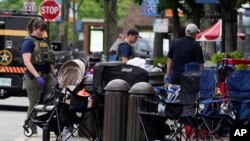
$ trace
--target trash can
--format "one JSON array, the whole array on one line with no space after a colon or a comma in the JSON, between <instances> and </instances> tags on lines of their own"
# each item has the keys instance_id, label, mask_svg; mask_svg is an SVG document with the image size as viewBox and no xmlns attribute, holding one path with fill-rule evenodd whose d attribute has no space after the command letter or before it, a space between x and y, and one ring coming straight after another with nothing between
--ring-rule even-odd
<instances>
[{"instance_id":1,"label":"trash can","mask_svg":"<svg viewBox=\"0 0 250 141\"><path fill-rule=\"evenodd\" d=\"M103 140L106 141L126 141L127 118L128 100L129 94L128 96L129 85L126 81L119 79L114 79L107 84L104 89L106 90L105 96L104 107L104 119L103 136Z\"/></svg>"},{"instance_id":2,"label":"trash can","mask_svg":"<svg viewBox=\"0 0 250 141\"><path fill-rule=\"evenodd\" d=\"M78 134L79 134L80 137L89 137L93 136L90 134L93 134L96 127L94 127L95 125L94 121L95 121L94 117L95 118L94 114L96 114L94 110L90 110L90 111L85 113L84 115L84 119L80 125L80 129ZM85 78L84 79L83 84L85 89L91 94L93 94L94 93L93 88L93 75L89 75Z\"/></svg>"},{"instance_id":3,"label":"trash can","mask_svg":"<svg viewBox=\"0 0 250 141\"><path fill-rule=\"evenodd\" d=\"M165 73L164 75L163 71L156 71L154 72L148 72L149 81L148 79L148 81L151 85L156 86L163 86L164 84L164 77Z\"/></svg>"},{"instance_id":4,"label":"trash can","mask_svg":"<svg viewBox=\"0 0 250 141\"><path fill-rule=\"evenodd\" d=\"M145 140L145 136L140 124L141 124L140 121L138 113L138 107L136 106L140 106L136 104L138 104L138 98L142 98L151 97L155 94L153 86L151 84L144 82L141 82L134 84L129 91L130 97L129 96L128 109L128 115L127 134L127 141L143 141Z\"/></svg>"}]
</instances>

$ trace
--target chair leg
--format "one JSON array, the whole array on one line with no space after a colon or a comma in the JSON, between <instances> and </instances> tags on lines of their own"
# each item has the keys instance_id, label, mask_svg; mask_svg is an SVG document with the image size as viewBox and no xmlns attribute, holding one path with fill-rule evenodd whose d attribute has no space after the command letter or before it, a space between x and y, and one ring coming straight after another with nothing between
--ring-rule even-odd
<instances>
[{"instance_id":1,"label":"chair leg","mask_svg":"<svg viewBox=\"0 0 250 141\"><path fill-rule=\"evenodd\" d=\"M149 141L147 134L147 130L146 132L145 126L142 120L142 118L139 113L139 119L144 133L146 141Z\"/></svg>"}]
</instances>

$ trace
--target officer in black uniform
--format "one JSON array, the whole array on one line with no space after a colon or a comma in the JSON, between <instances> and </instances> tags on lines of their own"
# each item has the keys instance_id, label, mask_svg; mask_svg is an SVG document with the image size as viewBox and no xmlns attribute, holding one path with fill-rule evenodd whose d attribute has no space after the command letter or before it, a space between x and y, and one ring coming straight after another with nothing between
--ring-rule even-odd
<instances>
[{"instance_id":1,"label":"officer in black uniform","mask_svg":"<svg viewBox=\"0 0 250 141\"><path fill-rule=\"evenodd\" d=\"M194 62L198 63L200 68L202 69L204 68L203 64L204 62L203 53L200 45L195 41L197 33L201 32L200 31L196 25L192 23L191 23L186 26L185 32L186 36L183 37L175 40L172 44L168 53L167 70L165 80L170 83L179 85L181 81L181 75L184 71L185 64L189 63Z\"/></svg>"}]
</instances>

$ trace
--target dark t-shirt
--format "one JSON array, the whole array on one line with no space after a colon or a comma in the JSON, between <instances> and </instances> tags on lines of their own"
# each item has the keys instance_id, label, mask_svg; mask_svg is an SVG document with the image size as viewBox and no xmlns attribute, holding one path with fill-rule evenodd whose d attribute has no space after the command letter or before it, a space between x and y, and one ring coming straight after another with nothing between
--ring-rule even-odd
<instances>
[{"instance_id":1,"label":"dark t-shirt","mask_svg":"<svg viewBox=\"0 0 250 141\"><path fill-rule=\"evenodd\" d=\"M200 64L204 63L203 53L201 47L193 38L186 36L175 40L172 44L168 53L168 57L173 60L172 69L178 72L184 72L184 65L188 63L195 62L200 63Z\"/></svg>"},{"instance_id":2,"label":"dark t-shirt","mask_svg":"<svg viewBox=\"0 0 250 141\"><path fill-rule=\"evenodd\" d=\"M124 57L132 58L130 57L133 55L132 48L129 44L124 42L125 43L121 43L118 48L118 56L119 58Z\"/></svg>"},{"instance_id":3,"label":"dark t-shirt","mask_svg":"<svg viewBox=\"0 0 250 141\"><path fill-rule=\"evenodd\" d=\"M30 39L24 39L24 40L21 46L21 54L28 53L32 53L35 47L35 46L34 42ZM35 65L33 64L35 68L38 72L47 73L51 72L50 71L50 65L51 64L47 63L44 65ZM32 37L35 38L38 40L45 40L42 38L40 38ZM32 74L27 70L27 68L25 73L28 74Z\"/></svg>"}]
</instances>

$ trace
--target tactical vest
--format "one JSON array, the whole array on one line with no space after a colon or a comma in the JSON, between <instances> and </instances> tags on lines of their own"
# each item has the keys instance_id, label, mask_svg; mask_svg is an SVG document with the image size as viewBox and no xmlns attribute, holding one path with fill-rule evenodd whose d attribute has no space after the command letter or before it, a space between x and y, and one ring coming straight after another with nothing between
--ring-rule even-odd
<instances>
[{"instance_id":1,"label":"tactical vest","mask_svg":"<svg viewBox=\"0 0 250 141\"><path fill-rule=\"evenodd\" d=\"M130 59L131 59L135 57L135 51L134 46L133 48L131 44L130 46L130 44L126 42L123 42L119 44L117 54L117 59L118 61L122 61L120 54L120 45L124 44L128 45L131 49L132 50L131 55L127 58Z\"/></svg>"},{"instance_id":2,"label":"tactical vest","mask_svg":"<svg viewBox=\"0 0 250 141\"><path fill-rule=\"evenodd\" d=\"M39 40L30 36L26 36L28 37L25 37L25 39L29 39L33 41L35 45L35 47L32 53L32 55L31 60L32 64L37 65L44 65L48 63L54 63L51 59L50 60L48 55L50 50L49 45L43 38L43 40Z\"/></svg>"}]
</instances>

